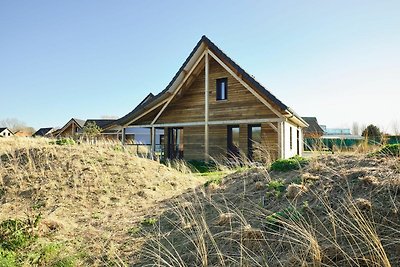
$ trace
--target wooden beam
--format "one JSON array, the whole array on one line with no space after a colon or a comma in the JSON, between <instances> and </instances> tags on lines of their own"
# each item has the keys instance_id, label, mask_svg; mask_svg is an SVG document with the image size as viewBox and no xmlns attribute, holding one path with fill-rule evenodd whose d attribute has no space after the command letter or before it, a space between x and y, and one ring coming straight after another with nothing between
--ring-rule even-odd
<instances>
[{"instance_id":1,"label":"wooden beam","mask_svg":"<svg viewBox=\"0 0 400 267\"><path fill-rule=\"evenodd\" d=\"M204 51L197 60L193 66L190 70L186 75L172 95L160 111L156 116L151 123L152 124L154 124L158 119L175 96L183 86L194 70L200 62L204 55L205 55L206 51Z\"/></svg>"},{"instance_id":2,"label":"wooden beam","mask_svg":"<svg viewBox=\"0 0 400 267\"><path fill-rule=\"evenodd\" d=\"M278 132L278 129L273 123L269 122L269 124L268 122L269 126L277 132Z\"/></svg>"},{"instance_id":3,"label":"wooden beam","mask_svg":"<svg viewBox=\"0 0 400 267\"><path fill-rule=\"evenodd\" d=\"M207 49L205 55L205 149L204 154L205 152L204 158L206 162L208 162L209 154L209 127L208 123L209 117L209 58L208 54Z\"/></svg>"},{"instance_id":4,"label":"wooden beam","mask_svg":"<svg viewBox=\"0 0 400 267\"><path fill-rule=\"evenodd\" d=\"M142 113L137 117L125 124L123 127L127 127L130 124L136 121L150 112L157 108L163 104L167 101L169 100L167 99L166 99L162 101L145 112Z\"/></svg>"},{"instance_id":5,"label":"wooden beam","mask_svg":"<svg viewBox=\"0 0 400 267\"><path fill-rule=\"evenodd\" d=\"M125 143L126 139L125 141L126 135L125 137L126 132L126 128L124 126L122 129L122 136L121 140L123 147L125 144Z\"/></svg>"},{"instance_id":6,"label":"wooden beam","mask_svg":"<svg viewBox=\"0 0 400 267\"><path fill-rule=\"evenodd\" d=\"M274 113L280 118L283 118L283 115L275 109L274 109L270 103L263 98L252 88L246 83L245 83L241 77L240 77L233 71L221 60L211 51L209 49L209 54L227 71L236 79L247 89L260 101L266 106Z\"/></svg>"},{"instance_id":7,"label":"wooden beam","mask_svg":"<svg viewBox=\"0 0 400 267\"><path fill-rule=\"evenodd\" d=\"M151 156L153 157L155 153L155 127L151 127L150 132L151 130Z\"/></svg>"},{"instance_id":8,"label":"wooden beam","mask_svg":"<svg viewBox=\"0 0 400 267\"><path fill-rule=\"evenodd\" d=\"M265 119L250 119L234 120L214 121L210 121L209 120L208 125L227 125L246 124L256 124L272 122L282 122L283 120L279 118L273 118L269 119L267 118ZM199 122L190 122L172 123L168 123L156 124L150 125L152 124L140 125L131 125L125 127L127 128L138 128L159 127L174 127L195 126L204 126L206 122L202 121L197 121Z\"/></svg>"}]
</instances>

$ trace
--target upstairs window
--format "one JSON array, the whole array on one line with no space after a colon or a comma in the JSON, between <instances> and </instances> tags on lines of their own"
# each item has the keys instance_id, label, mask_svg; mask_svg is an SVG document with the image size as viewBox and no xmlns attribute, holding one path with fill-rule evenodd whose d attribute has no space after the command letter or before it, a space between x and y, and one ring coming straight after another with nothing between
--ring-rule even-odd
<instances>
[{"instance_id":1,"label":"upstairs window","mask_svg":"<svg viewBox=\"0 0 400 267\"><path fill-rule=\"evenodd\" d=\"M227 78L221 78L216 80L216 92L217 90L216 96L216 100L226 100L227 98L227 93L228 89Z\"/></svg>"}]
</instances>

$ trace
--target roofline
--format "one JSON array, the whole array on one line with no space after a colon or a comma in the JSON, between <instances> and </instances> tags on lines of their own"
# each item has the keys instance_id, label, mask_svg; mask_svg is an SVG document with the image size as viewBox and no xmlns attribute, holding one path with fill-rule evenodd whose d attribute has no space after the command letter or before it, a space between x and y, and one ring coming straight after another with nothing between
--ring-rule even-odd
<instances>
[{"instance_id":1,"label":"roofline","mask_svg":"<svg viewBox=\"0 0 400 267\"><path fill-rule=\"evenodd\" d=\"M173 92L184 78L186 73L184 73L185 68L196 60L195 55L201 55L203 51L202 49L209 49L218 57L222 60L227 62L230 68L236 70L243 81L256 90L266 101L270 102L279 108L281 113L287 118L295 117L295 120L298 125L302 127L306 127L309 125L289 107L282 102L277 98L243 69L230 58L209 39L204 35L203 35L184 62L166 88L158 94L145 105L144 105L144 100L130 112L116 121L112 126L127 126L141 113L150 109L169 97L171 92Z\"/></svg>"}]
</instances>

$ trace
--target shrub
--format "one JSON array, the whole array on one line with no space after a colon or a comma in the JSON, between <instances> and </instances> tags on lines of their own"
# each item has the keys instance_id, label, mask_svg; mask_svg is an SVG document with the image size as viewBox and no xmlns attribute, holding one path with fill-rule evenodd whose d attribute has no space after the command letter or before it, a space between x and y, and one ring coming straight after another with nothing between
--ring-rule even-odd
<instances>
[{"instance_id":1,"label":"shrub","mask_svg":"<svg viewBox=\"0 0 400 267\"><path fill-rule=\"evenodd\" d=\"M194 160L192 160L187 162L190 166L196 170L201 173L205 173L215 171L216 167L216 166L215 162L209 162Z\"/></svg>"},{"instance_id":2,"label":"shrub","mask_svg":"<svg viewBox=\"0 0 400 267\"><path fill-rule=\"evenodd\" d=\"M389 144L384 146L376 152L372 154L374 155L393 156L400 156L400 144Z\"/></svg>"},{"instance_id":3,"label":"shrub","mask_svg":"<svg viewBox=\"0 0 400 267\"><path fill-rule=\"evenodd\" d=\"M75 141L71 138L60 138L62 139L58 139L55 141L51 141L50 144L65 145L74 145L75 143Z\"/></svg>"},{"instance_id":4,"label":"shrub","mask_svg":"<svg viewBox=\"0 0 400 267\"><path fill-rule=\"evenodd\" d=\"M304 166L308 164L309 160L305 158L298 156L294 156L294 157L287 159L281 159L276 161L272 163L270 168L271 170L282 171L287 171L299 169Z\"/></svg>"}]
</instances>

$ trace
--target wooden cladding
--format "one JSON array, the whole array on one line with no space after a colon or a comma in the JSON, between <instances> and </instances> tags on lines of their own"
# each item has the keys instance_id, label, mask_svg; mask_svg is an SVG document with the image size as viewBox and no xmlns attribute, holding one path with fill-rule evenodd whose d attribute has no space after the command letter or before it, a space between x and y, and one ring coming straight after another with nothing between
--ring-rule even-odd
<instances>
[{"instance_id":1,"label":"wooden cladding","mask_svg":"<svg viewBox=\"0 0 400 267\"><path fill-rule=\"evenodd\" d=\"M231 75L218 63L213 59L209 58L209 121L224 120L257 119L270 118L278 118L267 106L262 103L236 79ZM166 123L193 122L204 121L205 115L204 109L205 97L204 91L205 85L204 58L192 74L194 76L187 81L180 91L169 104L155 123L157 124ZM222 100L217 100L217 79L226 79L227 93L228 99ZM155 111L150 113L143 118L139 119L135 124L147 124L159 113Z\"/></svg>"}]
</instances>

